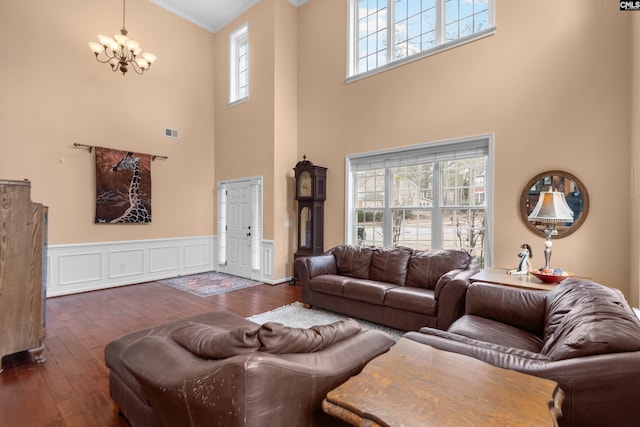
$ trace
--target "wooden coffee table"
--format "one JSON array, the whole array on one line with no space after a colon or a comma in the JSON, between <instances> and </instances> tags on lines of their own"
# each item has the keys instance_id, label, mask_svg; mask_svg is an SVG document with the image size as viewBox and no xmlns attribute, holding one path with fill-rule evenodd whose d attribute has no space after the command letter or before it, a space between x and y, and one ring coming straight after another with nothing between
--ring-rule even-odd
<instances>
[{"instance_id":1,"label":"wooden coffee table","mask_svg":"<svg viewBox=\"0 0 640 427\"><path fill-rule=\"evenodd\" d=\"M402 337L388 352L374 359L366 365L362 372L328 393L321 406L325 412L355 426L502 426L513 425L540 426L557 426L564 394L555 382L513 371L499 368L470 357L440 350Z\"/></svg>"}]
</instances>

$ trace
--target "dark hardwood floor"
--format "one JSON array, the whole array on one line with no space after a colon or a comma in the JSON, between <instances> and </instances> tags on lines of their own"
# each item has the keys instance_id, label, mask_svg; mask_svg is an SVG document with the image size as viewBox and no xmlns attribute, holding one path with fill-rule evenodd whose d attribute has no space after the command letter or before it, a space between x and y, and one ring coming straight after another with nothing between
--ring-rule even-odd
<instances>
[{"instance_id":1,"label":"dark hardwood floor","mask_svg":"<svg viewBox=\"0 0 640 427\"><path fill-rule=\"evenodd\" d=\"M104 363L104 346L118 336L146 327L212 310L228 310L245 318L301 299L301 288L285 283L273 286L262 285L204 298L196 296L153 282L142 284L47 299L46 305L47 336L44 353L46 360L43 364L29 364L25 353L8 356L3 359L4 370L0 375L0 426L23 427L31 426L90 427L127 427L127 422L117 414L108 392L108 370Z\"/></svg>"}]
</instances>

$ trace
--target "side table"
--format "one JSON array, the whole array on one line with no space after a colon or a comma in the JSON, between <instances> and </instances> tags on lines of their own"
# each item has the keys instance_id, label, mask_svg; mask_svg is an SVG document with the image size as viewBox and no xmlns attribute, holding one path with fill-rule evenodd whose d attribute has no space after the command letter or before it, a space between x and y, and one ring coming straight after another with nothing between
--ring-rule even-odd
<instances>
[{"instance_id":1,"label":"side table","mask_svg":"<svg viewBox=\"0 0 640 427\"><path fill-rule=\"evenodd\" d=\"M554 284L547 284L538 279L534 276L529 274L509 274L510 269L500 268L488 268L481 271L470 278L470 282L484 282L494 284L510 286L535 290L552 290L557 286Z\"/></svg>"}]
</instances>

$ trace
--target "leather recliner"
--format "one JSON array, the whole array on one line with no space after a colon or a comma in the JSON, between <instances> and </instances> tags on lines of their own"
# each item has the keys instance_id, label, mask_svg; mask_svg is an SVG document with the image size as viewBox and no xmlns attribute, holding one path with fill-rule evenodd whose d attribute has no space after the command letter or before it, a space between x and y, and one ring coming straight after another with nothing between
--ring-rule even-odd
<instances>
[{"instance_id":1,"label":"leather recliner","mask_svg":"<svg viewBox=\"0 0 640 427\"><path fill-rule=\"evenodd\" d=\"M465 314L445 331L424 327L418 332L407 333L405 337L439 349L466 355L502 368L510 369L555 381L563 391L565 396L559 421L560 426L590 427L639 425L640 418L640 322L619 290L581 279L567 279L551 291L535 291L482 283L472 283L467 290Z\"/></svg>"}]
</instances>

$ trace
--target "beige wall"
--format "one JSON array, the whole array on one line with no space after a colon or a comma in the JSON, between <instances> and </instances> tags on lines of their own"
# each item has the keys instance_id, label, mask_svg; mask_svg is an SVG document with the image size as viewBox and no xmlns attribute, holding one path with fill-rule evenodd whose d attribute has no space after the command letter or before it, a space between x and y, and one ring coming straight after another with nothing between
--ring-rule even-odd
<instances>
[{"instance_id":1,"label":"beige wall","mask_svg":"<svg viewBox=\"0 0 640 427\"><path fill-rule=\"evenodd\" d=\"M0 112L0 179L28 179L32 181L32 200L49 205L49 244L64 244L208 235L213 234L213 226L214 86L213 35L144 0L127 1L126 22L129 35L158 57L156 64L142 77L131 71L125 76L96 61L86 42L95 41L98 33L117 34L122 24L122 4L116 1L90 0L64 0L53 2L23 0L18 2L3 2L0 15L0 34L7 43L3 51ZM157 160L152 163L153 223L145 225L94 225L95 199L93 154L72 147L74 142L168 156L169 160ZM180 138L174 141L163 136L164 126L180 130Z\"/></svg>"},{"instance_id":2,"label":"beige wall","mask_svg":"<svg viewBox=\"0 0 640 427\"><path fill-rule=\"evenodd\" d=\"M94 60L87 44L98 33L117 33L122 19L120 5L98 0L25 1L4 3L0 15L0 33L8 43L3 54L0 113L0 179L29 179L33 182L32 199L50 206L50 244L59 244L160 238L215 234L215 184L219 180L264 176L264 239L273 239L277 249L275 278L290 275L296 229L284 225L296 219L291 168L305 153L312 162L329 168L325 248L344 241L344 157L350 154L487 133L495 134L494 266L515 266L517 247L524 242L531 243L539 263L544 240L530 233L519 218L517 204L522 187L532 176L544 170L564 169L579 177L588 188L592 203L588 219L577 233L554 242L553 263L622 290L638 304L638 201L630 198L630 165L638 165L638 128L631 119L640 97L630 71L637 68L638 29L632 29L632 13L618 12L617 1L539 0L533 8L528 0L496 0L496 35L345 85L346 53L346 6L343 0L311 0L298 9L285 0L264 0L214 36L144 0L130 1L127 6L127 25L131 36L159 57L152 70L143 76L114 74ZM154 221L151 225L94 226L93 156L72 147L73 142L167 155L170 160L152 163ZM228 33L244 22L250 23L251 75L251 101L228 108ZM161 136L164 126L180 129L179 141Z\"/></svg>"},{"instance_id":3,"label":"beige wall","mask_svg":"<svg viewBox=\"0 0 640 427\"><path fill-rule=\"evenodd\" d=\"M296 164L297 123L297 9L286 0L262 0L254 7L216 34L216 101L215 132L216 146L215 181L263 176L263 239L275 241L275 267L274 276L280 278L291 276L294 230L285 226L285 222L295 220L293 199L292 168ZM245 23L249 24L249 58L250 64L249 101L229 107L229 34Z\"/></svg>"},{"instance_id":4,"label":"beige wall","mask_svg":"<svg viewBox=\"0 0 640 427\"><path fill-rule=\"evenodd\" d=\"M618 12L618 3L612 0L597 2L544 0L533 3L523 0L496 1L496 35L349 84L345 84L346 54L345 37L346 7L343 1L311 1L299 9L299 153L306 153L313 162L328 167L327 229L325 243L328 248L344 239L344 157L350 154L486 133L495 134L494 266L515 267L517 247L526 241L534 247L534 263L542 262L543 239L530 232L520 220L517 207L521 190L530 178L543 170L564 169L580 178L587 186L592 202L589 216L579 231L555 242L552 263L630 293L629 277L629 160L630 13ZM612 220L612 210L618 219Z\"/></svg>"}]
</instances>

